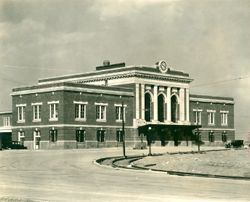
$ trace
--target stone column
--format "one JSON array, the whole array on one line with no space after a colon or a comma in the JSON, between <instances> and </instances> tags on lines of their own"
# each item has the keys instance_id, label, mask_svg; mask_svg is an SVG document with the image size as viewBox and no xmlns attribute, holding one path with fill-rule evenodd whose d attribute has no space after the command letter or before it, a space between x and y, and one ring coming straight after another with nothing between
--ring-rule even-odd
<instances>
[{"instance_id":1,"label":"stone column","mask_svg":"<svg viewBox=\"0 0 250 202\"><path fill-rule=\"evenodd\" d=\"M185 103L186 105L185 100L185 93L184 88L181 88L179 92L179 99L180 113L180 121L184 121L185 119Z\"/></svg>"},{"instance_id":2,"label":"stone column","mask_svg":"<svg viewBox=\"0 0 250 202\"><path fill-rule=\"evenodd\" d=\"M140 112L139 103L139 85L137 82L136 87L136 119L139 119Z\"/></svg>"},{"instance_id":3,"label":"stone column","mask_svg":"<svg viewBox=\"0 0 250 202\"><path fill-rule=\"evenodd\" d=\"M154 92L153 99L153 121L157 122L158 120L158 86L154 85L153 94Z\"/></svg>"},{"instance_id":4,"label":"stone column","mask_svg":"<svg viewBox=\"0 0 250 202\"><path fill-rule=\"evenodd\" d=\"M167 121L170 122L171 122L171 87L168 87L167 90Z\"/></svg>"},{"instance_id":5,"label":"stone column","mask_svg":"<svg viewBox=\"0 0 250 202\"><path fill-rule=\"evenodd\" d=\"M141 84L141 119L143 119L144 121L145 117L145 85L143 84Z\"/></svg>"},{"instance_id":6,"label":"stone column","mask_svg":"<svg viewBox=\"0 0 250 202\"><path fill-rule=\"evenodd\" d=\"M189 95L189 88L186 88L186 121L189 122L190 121L189 116L189 98L190 100Z\"/></svg>"}]
</instances>

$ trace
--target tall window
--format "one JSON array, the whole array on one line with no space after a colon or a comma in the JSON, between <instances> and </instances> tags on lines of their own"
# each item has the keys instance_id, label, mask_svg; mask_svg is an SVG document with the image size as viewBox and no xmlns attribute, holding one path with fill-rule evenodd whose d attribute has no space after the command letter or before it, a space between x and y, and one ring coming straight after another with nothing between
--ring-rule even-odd
<instances>
[{"instance_id":1,"label":"tall window","mask_svg":"<svg viewBox=\"0 0 250 202\"><path fill-rule=\"evenodd\" d=\"M177 122L179 119L179 107L178 100L176 95L173 95L171 98L171 121L173 122Z\"/></svg>"},{"instance_id":2,"label":"tall window","mask_svg":"<svg viewBox=\"0 0 250 202\"><path fill-rule=\"evenodd\" d=\"M198 109L195 109L193 110L194 114L194 123L197 124L201 125L201 114L202 110Z\"/></svg>"},{"instance_id":3,"label":"tall window","mask_svg":"<svg viewBox=\"0 0 250 202\"><path fill-rule=\"evenodd\" d=\"M116 133L116 138L117 142L123 142L123 135L122 130L117 130Z\"/></svg>"},{"instance_id":4,"label":"tall window","mask_svg":"<svg viewBox=\"0 0 250 202\"><path fill-rule=\"evenodd\" d=\"M75 102L75 119L78 120L86 120L86 104L78 102Z\"/></svg>"},{"instance_id":5,"label":"tall window","mask_svg":"<svg viewBox=\"0 0 250 202\"><path fill-rule=\"evenodd\" d=\"M227 126L228 124L228 112L224 111L222 111L221 114L221 125L223 126Z\"/></svg>"},{"instance_id":6,"label":"tall window","mask_svg":"<svg viewBox=\"0 0 250 202\"><path fill-rule=\"evenodd\" d=\"M77 131L76 129L76 141L79 142L85 142L85 132L86 134L85 130L78 129Z\"/></svg>"},{"instance_id":7,"label":"tall window","mask_svg":"<svg viewBox=\"0 0 250 202\"><path fill-rule=\"evenodd\" d=\"M57 134L58 134L56 129L51 129L49 132L49 138L51 142L56 142L57 140Z\"/></svg>"},{"instance_id":8,"label":"tall window","mask_svg":"<svg viewBox=\"0 0 250 202\"><path fill-rule=\"evenodd\" d=\"M208 124L211 125L215 125L215 111L213 110L209 110L208 113Z\"/></svg>"},{"instance_id":9,"label":"tall window","mask_svg":"<svg viewBox=\"0 0 250 202\"><path fill-rule=\"evenodd\" d=\"M107 104L100 104L96 103L96 120L99 121L106 121L106 108Z\"/></svg>"},{"instance_id":10,"label":"tall window","mask_svg":"<svg viewBox=\"0 0 250 202\"><path fill-rule=\"evenodd\" d=\"M100 142L105 142L105 132L106 134L105 130L97 130L97 141Z\"/></svg>"},{"instance_id":11,"label":"tall window","mask_svg":"<svg viewBox=\"0 0 250 202\"><path fill-rule=\"evenodd\" d=\"M4 117L3 118L3 126L6 127L10 126L11 125L10 122L10 117L8 116Z\"/></svg>"},{"instance_id":12,"label":"tall window","mask_svg":"<svg viewBox=\"0 0 250 202\"><path fill-rule=\"evenodd\" d=\"M41 104L33 104L33 121L41 121Z\"/></svg>"},{"instance_id":13,"label":"tall window","mask_svg":"<svg viewBox=\"0 0 250 202\"><path fill-rule=\"evenodd\" d=\"M151 121L151 105L152 101L150 93L146 93L145 96L145 120L147 121Z\"/></svg>"},{"instance_id":14,"label":"tall window","mask_svg":"<svg viewBox=\"0 0 250 202\"><path fill-rule=\"evenodd\" d=\"M213 132L209 132L209 136L208 139L209 137L209 142L214 142L214 133Z\"/></svg>"},{"instance_id":15,"label":"tall window","mask_svg":"<svg viewBox=\"0 0 250 202\"><path fill-rule=\"evenodd\" d=\"M116 117L116 121L122 121L122 114L123 114L124 120L125 122L125 113L126 113L125 109L126 105L123 106L123 113L122 111L122 105L115 105L115 109L116 113L115 115Z\"/></svg>"},{"instance_id":16,"label":"tall window","mask_svg":"<svg viewBox=\"0 0 250 202\"><path fill-rule=\"evenodd\" d=\"M165 102L164 97L161 93L158 97L158 121L163 122L164 122L165 117L164 116L165 106Z\"/></svg>"},{"instance_id":17,"label":"tall window","mask_svg":"<svg viewBox=\"0 0 250 202\"><path fill-rule=\"evenodd\" d=\"M17 118L18 122L25 122L25 106L27 105L18 105L17 107L18 117Z\"/></svg>"},{"instance_id":18,"label":"tall window","mask_svg":"<svg viewBox=\"0 0 250 202\"><path fill-rule=\"evenodd\" d=\"M48 102L48 103L50 107L50 118L48 118L52 121L57 121L58 119L58 105L59 101L55 102Z\"/></svg>"},{"instance_id":19,"label":"tall window","mask_svg":"<svg viewBox=\"0 0 250 202\"><path fill-rule=\"evenodd\" d=\"M25 134L24 131L19 131L18 134L18 142L22 145L24 145L25 138Z\"/></svg>"}]
</instances>

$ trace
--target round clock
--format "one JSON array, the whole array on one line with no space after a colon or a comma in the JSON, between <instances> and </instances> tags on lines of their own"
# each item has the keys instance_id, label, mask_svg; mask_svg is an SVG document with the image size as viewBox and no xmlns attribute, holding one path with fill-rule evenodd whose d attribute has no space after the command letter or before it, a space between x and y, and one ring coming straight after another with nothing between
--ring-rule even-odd
<instances>
[{"instance_id":1,"label":"round clock","mask_svg":"<svg viewBox=\"0 0 250 202\"><path fill-rule=\"evenodd\" d=\"M158 64L159 69L162 73L166 73L168 69L167 67L167 63L164 61L160 61Z\"/></svg>"}]
</instances>

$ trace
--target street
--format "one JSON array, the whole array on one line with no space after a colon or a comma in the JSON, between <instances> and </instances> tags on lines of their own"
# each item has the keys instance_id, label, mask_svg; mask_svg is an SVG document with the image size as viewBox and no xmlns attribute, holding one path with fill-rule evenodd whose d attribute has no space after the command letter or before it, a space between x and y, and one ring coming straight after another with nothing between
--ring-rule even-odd
<instances>
[{"instance_id":1,"label":"street","mask_svg":"<svg viewBox=\"0 0 250 202\"><path fill-rule=\"evenodd\" d=\"M95 164L94 160L102 157L113 156L118 156L122 154L121 148L111 148L107 149L66 150L32 151L22 150L12 151L0 151L0 201L6 199L10 199L9 201L98 201L144 201L193 201L250 201L250 181L238 180L213 179L194 177L169 176L165 173L146 171L126 170L116 169ZM127 149L127 155L140 154L144 151L138 150Z\"/></svg>"}]
</instances>

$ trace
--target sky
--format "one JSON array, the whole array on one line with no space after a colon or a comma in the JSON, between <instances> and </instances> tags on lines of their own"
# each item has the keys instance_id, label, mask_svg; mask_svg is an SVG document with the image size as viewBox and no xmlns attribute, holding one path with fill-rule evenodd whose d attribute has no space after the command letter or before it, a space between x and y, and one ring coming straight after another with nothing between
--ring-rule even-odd
<instances>
[{"instance_id":1,"label":"sky","mask_svg":"<svg viewBox=\"0 0 250 202\"><path fill-rule=\"evenodd\" d=\"M196 94L232 97L235 99L235 117L236 139L246 139L250 137L250 9L250 0L137 0L12 0L0 0L0 111L11 111L11 92L12 88L37 84L38 78L43 78L68 74L81 73L92 71L105 60L109 60L113 63L124 62L128 65L152 65L161 60L165 60L172 68L185 71L194 79L190 87L191 93Z\"/></svg>"}]
</instances>

